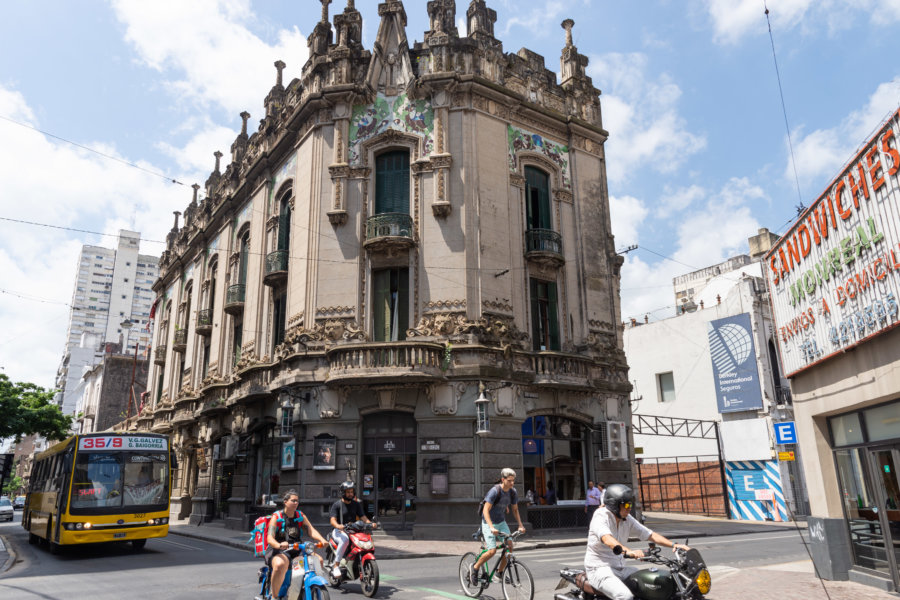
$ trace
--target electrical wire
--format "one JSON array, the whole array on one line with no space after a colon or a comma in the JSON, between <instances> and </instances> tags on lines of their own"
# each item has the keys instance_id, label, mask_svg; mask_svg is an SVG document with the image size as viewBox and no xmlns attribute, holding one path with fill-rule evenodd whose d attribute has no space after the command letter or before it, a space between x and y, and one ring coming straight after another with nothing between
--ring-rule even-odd
<instances>
[{"instance_id":1,"label":"electrical wire","mask_svg":"<svg viewBox=\"0 0 900 600\"><path fill-rule=\"evenodd\" d=\"M184 186L185 184L162 173L151 170L117 157L105 153L62 137L40 129L32 125L15 120L6 116L0 115L0 119L4 120L11 123L34 131L87 151L94 153L102 157L125 165L163 179L171 183Z\"/></svg>"}]
</instances>

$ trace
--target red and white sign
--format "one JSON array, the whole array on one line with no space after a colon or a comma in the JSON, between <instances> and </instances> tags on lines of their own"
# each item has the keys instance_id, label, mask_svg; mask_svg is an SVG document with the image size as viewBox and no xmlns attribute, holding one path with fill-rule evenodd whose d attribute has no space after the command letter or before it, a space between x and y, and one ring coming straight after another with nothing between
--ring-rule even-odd
<instances>
[{"instance_id":1,"label":"red and white sign","mask_svg":"<svg viewBox=\"0 0 900 600\"><path fill-rule=\"evenodd\" d=\"M97 451L122 450L139 451L143 450L156 451L167 451L166 439L161 437L109 435L111 436L97 436L83 437L79 439L78 451Z\"/></svg>"},{"instance_id":2,"label":"red and white sign","mask_svg":"<svg viewBox=\"0 0 900 600\"><path fill-rule=\"evenodd\" d=\"M899 110L889 117L814 203L808 208L766 256L765 270L772 304L780 353L786 374L790 376L896 326L900 321L900 170L900 114Z\"/></svg>"}]
</instances>

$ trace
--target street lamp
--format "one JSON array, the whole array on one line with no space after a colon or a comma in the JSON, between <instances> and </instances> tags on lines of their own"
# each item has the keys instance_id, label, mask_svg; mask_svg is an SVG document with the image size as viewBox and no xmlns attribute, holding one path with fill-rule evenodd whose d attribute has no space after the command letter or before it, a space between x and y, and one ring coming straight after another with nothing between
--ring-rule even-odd
<instances>
[{"instance_id":1,"label":"street lamp","mask_svg":"<svg viewBox=\"0 0 900 600\"><path fill-rule=\"evenodd\" d=\"M475 400L476 418L476 435L485 436L490 434L490 421L488 413L488 408L490 401L485 395L485 387L483 383L479 381L479 397Z\"/></svg>"}]
</instances>

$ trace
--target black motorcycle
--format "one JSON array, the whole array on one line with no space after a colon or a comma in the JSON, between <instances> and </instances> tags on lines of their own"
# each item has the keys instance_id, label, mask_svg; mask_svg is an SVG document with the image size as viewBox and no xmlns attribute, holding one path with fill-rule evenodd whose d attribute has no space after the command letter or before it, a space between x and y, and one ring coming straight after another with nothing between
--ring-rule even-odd
<instances>
[{"instance_id":1,"label":"black motorcycle","mask_svg":"<svg viewBox=\"0 0 900 600\"><path fill-rule=\"evenodd\" d=\"M652 567L636 571L623 581L637 600L694 600L701 599L709 592L711 585L711 578L700 553L696 549L684 550L674 550L674 559L662 557L660 548L651 543L647 552L640 560L664 566L665 568ZM554 595L554 600L584 600L607 599L605 595L593 589L587 579L584 571L566 568L560 571L561 579L556 589L560 590L571 584L575 588ZM623 552L622 546L616 546L613 551L617 555Z\"/></svg>"}]
</instances>

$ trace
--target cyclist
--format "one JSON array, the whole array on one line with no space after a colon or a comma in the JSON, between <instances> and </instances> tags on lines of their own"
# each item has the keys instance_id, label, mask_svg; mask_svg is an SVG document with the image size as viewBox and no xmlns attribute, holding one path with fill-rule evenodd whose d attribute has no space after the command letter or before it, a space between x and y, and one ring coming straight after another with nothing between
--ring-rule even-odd
<instances>
[{"instance_id":1,"label":"cyclist","mask_svg":"<svg viewBox=\"0 0 900 600\"><path fill-rule=\"evenodd\" d=\"M602 506L594 512L590 525L584 563L587 577L591 586L612 600L631 600L635 597L622 581L638 569L625 566L623 558L639 558L644 556L643 550L630 550L626 545L630 536L636 536L643 540L650 540L662 546L689 550L688 546L676 544L665 537L647 528L630 515L630 511L634 503L634 495L630 488L622 484L612 484L605 488ZM624 552L617 556L613 550L617 546L621 546Z\"/></svg>"},{"instance_id":2,"label":"cyclist","mask_svg":"<svg viewBox=\"0 0 900 600\"><path fill-rule=\"evenodd\" d=\"M510 530L506 520L506 513L511 510L518 524L518 531L524 533L525 528L522 522L518 507L518 497L514 486L516 474L512 468L503 468L501 472L500 482L492 487L485 496L482 512L482 533L484 538L486 550L473 565L470 575L470 581L474 584L478 579L479 570L484 563L494 556L500 543L496 536L500 533L510 535ZM508 558L504 557L499 567L500 573L504 570ZM507 540L510 550L513 542Z\"/></svg>"},{"instance_id":3,"label":"cyclist","mask_svg":"<svg viewBox=\"0 0 900 600\"><path fill-rule=\"evenodd\" d=\"M341 498L334 502L330 510L330 523L333 527L332 536L338 543L334 556L334 563L332 567L332 573L335 578L341 577L340 562L349 543L349 537L344 531L344 526L359 519L367 523L372 523L365 514L360 502L355 499L355 484L351 481L346 481L341 484ZM377 529L377 523L373 523L373 527Z\"/></svg>"}]
</instances>

